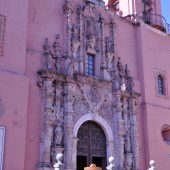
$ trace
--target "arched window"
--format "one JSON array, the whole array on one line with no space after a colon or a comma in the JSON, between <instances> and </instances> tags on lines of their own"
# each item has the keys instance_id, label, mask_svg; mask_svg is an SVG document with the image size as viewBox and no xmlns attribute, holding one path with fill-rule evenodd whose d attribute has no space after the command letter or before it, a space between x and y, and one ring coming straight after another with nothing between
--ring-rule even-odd
<instances>
[{"instance_id":1,"label":"arched window","mask_svg":"<svg viewBox=\"0 0 170 170\"><path fill-rule=\"evenodd\" d=\"M163 76L159 74L157 79L158 83L157 81L158 85L158 94L162 96L163 95L165 95L165 84L164 77Z\"/></svg>"},{"instance_id":2,"label":"arched window","mask_svg":"<svg viewBox=\"0 0 170 170\"><path fill-rule=\"evenodd\" d=\"M162 133L161 131L162 135L162 136L164 140L167 144L170 144L170 125L164 125L162 128Z\"/></svg>"}]
</instances>

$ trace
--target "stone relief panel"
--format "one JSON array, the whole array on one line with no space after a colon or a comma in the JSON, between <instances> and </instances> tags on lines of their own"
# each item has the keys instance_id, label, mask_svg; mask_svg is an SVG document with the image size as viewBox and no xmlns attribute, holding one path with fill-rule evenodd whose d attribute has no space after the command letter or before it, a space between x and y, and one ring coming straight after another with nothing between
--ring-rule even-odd
<instances>
[{"instance_id":1,"label":"stone relief panel","mask_svg":"<svg viewBox=\"0 0 170 170\"><path fill-rule=\"evenodd\" d=\"M88 92L87 91L87 96L92 105L93 106L97 106L100 101L100 93L99 89L98 89L96 84L93 84L90 88Z\"/></svg>"},{"instance_id":2,"label":"stone relief panel","mask_svg":"<svg viewBox=\"0 0 170 170\"><path fill-rule=\"evenodd\" d=\"M48 39L46 37L44 44L44 69L57 72L57 73L61 73L62 72L62 68L61 68L63 57L61 55L61 49L60 40L60 36L61 35L57 34L55 40L52 44L52 46L50 43Z\"/></svg>"},{"instance_id":3,"label":"stone relief panel","mask_svg":"<svg viewBox=\"0 0 170 170\"><path fill-rule=\"evenodd\" d=\"M3 49L4 41L5 27L5 23L6 19L5 16L1 15L0 16L0 56L3 56Z\"/></svg>"},{"instance_id":4,"label":"stone relief panel","mask_svg":"<svg viewBox=\"0 0 170 170\"><path fill-rule=\"evenodd\" d=\"M104 101L102 105L100 106L99 110L99 114L106 120L111 124L113 123L113 116L114 104L112 102L108 101Z\"/></svg>"}]
</instances>

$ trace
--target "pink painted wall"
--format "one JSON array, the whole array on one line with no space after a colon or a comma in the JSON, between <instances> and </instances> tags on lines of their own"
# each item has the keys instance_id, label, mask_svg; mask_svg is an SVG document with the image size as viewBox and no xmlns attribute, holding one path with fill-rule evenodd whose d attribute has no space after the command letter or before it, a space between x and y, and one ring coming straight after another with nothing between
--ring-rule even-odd
<instances>
[{"instance_id":1,"label":"pink painted wall","mask_svg":"<svg viewBox=\"0 0 170 170\"><path fill-rule=\"evenodd\" d=\"M0 68L4 70L8 70L22 74L26 73L25 72L25 62L26 54L27 26L28 8L28 4L27 0L23 1L23 0L10 1L11 0L1 0L0 11L2 15L6 16L5 34L4 55L0 60Z\"/></svg>"},{"instance_id":2,"label":"pink painted wall","mask_svg":"<svg viewBox=\"0 0 170 170\"><path fill-rule=\"evenodd\" d=\"M29 104L28 113L27 136L26 150L25 159L25 165L24 170L35 170L38 166L40 154L41 126L41 119L42 106L41 94L42 96L41 89L37 85L38 78L37 71L43 68L43 47L45 38L49 38L49 42L54 42L56 34L62 34L65 28L63 22L63 12L62 7L65 1L61 0L55 0L49 1L43 0L39 1L31 0L29 2L29 10L28 25L27 40L26 71L27 74L30 79L29 84ZM64 42L64 38L65 37L61 36L61 41Z\"/></svg>"},{"instance_id":3,"label":"pink painted wall","mask_svg":"<svg viewBox=\"0 0 170 170\"><path fill-rule=\"evenodd\" d=\"M13 74L1 71L0 72L0 96L4 104L5 109L5 113L0 117L0 126L4 126L6 129L4 155L4 169L7 170L13 169L22 170L24 169L24 164L25 150L26 136L27 118L28 96L28 79L21 75Z\"/></svg>"},{"instance_id":4,"label":"pink painted wall","mask_svg":"<svg viewBox=\"0 0 170 170\"><path fill-rule=\"evenodd\" d=\"M163 140L161 133L161 129L163 125L168 124L170 120L169 111L170 106L169 99L169 90L168 93L168 99L160 98L162 97L157 97L156 93L155 84L156 83L154 71L156 69L162 70L166 72L167 80L168 87L169 87L170 81L169 77L170 71L169 66L170 60L169 56L170 56L169 48L170 50L170 37L165 34L155 29L151 29L143 25L139 31L141 39L141 55L142 59L141 61L142 65L143 79L144 83L143 88L144 93L143 100L143 106L145 107L144 118L146 133L144 134L146 138L145 137L146 148L148 151L148 155L146 155L147 159L154 159L157 163L157 168L165 170L169 168L169 153L168 149L169 147Z\"/></svg>"},{"instance_id":5,"label":"pink painted wall","mask_svg":"<svg viewBox=\"0 0 170 170\"><path fill-rule=\"evenodd\" d=\"M28 79L25 73L26 46L27 32L27 23L28 5L27 1L18 0L14 1L6 0L1 0L0 5L0 14L6 17L5 29L4 50L4 55L0 59L0 97L4 104L5 111L0 117L0 126L4 126L6 128L4 152L4 169L7 170L15 169L18 170L23 170L25 162L24 162L26 146L26 131L27 123L28 91Z\"/></svg>"}]
</instances>

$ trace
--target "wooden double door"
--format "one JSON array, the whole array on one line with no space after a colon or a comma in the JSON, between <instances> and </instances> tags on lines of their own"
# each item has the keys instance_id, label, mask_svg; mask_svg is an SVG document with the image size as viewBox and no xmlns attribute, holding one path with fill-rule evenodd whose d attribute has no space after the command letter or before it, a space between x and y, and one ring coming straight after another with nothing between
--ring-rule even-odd
<instances>
[{"instance_id":1,"label":"wooden double door","mask_svg":"<svg viewBox=\"0 0 170 170\"><path fill-rule=\"evenodd\" d=\"M87 121L81 126L78 132L77 154L77 170L84 170L84 167L86 167L93 163L100 167L104 170L106 169L106 146L106 137L101 127L96 123L92 121Z\"/></svg>"}]
</instances>

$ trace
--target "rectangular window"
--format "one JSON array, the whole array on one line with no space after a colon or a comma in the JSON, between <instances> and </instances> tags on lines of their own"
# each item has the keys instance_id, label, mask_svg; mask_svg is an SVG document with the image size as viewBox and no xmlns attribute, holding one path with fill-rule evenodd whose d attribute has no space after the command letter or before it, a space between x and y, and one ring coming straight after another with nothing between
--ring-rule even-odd
<instances>
[{"instance_id":1,"label":"rectangular window","mask_svg":"<svg viewBox=\"0 0 170 170\"><path fill-rule=\"evenodd\" d=\"M2 170L3 166L3 160L4 146L5 132L5 128L4 127L0 127L0 170Z\"/></svg>"},{"instance_id":2,"label":"rectangular window","mask_svg":"<svg viewBox=\"0 0 170 170\"><path fill-rule=\"evenodd\" d=\"M86 71L87 75L92 76L96 75L95 74L95 56L91 54L88 54L87 61L87 70Z\"/></svg>"}]
</instances>

